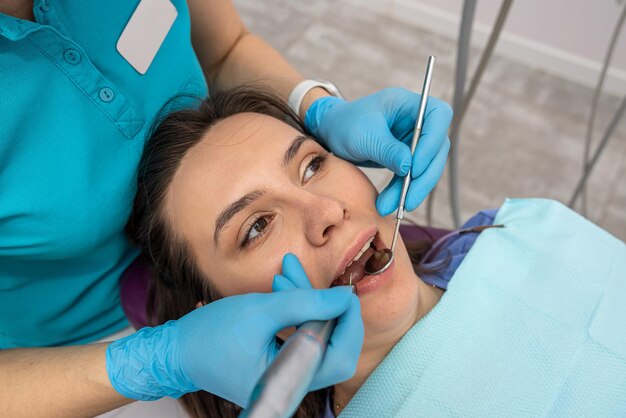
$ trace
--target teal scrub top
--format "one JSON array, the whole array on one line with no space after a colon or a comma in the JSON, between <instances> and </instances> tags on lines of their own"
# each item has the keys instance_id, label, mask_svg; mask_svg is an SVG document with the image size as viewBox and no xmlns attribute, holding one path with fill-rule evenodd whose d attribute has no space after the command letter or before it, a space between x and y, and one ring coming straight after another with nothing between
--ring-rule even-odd
<instances>
[{"instance_id":1,"label":"teal scrub top","mask_svg":"<svg viewBox=\"0 0 626 418\"><path fill-rule=\"evenodd\" d=\"M95 341L129 325L120 306L118 283L119 277L139 252L124 238L123 229L131 210L136 188L136 171L148 131L154 119L169 99L184 94L202 97L207 94L206 82L191 45L189 14L184 0L173 1L178 14L146 74L139 74L116 50L117 41L139 2L126 0L91 1L79 0L34 0L35 23L0 14L0 348L67 345Z\"/></svg>"}]
</instances>

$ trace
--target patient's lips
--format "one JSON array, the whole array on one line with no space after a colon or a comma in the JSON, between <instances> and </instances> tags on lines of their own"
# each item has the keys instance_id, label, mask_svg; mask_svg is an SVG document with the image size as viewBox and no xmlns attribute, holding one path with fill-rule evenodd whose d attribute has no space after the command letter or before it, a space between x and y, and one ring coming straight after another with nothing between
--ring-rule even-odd
<instances>
[{"instance_id":1,"label":"patient's lips","mask_svg":"<svg viewBox=\"0 0 626 418\"><path fill-rule=\"evenodd\" d=\"M365 275L365 264L367 261L376 250L370 242L370 247L366 249L360 257L345 269L347 270L335 280L331 285L331 286L354 284L362 279Z\"/></svg>"},{"instance_id":2,"label":"patient's lips","mask_svg":"<svg viewBox=\"0 0 626 418\"><path fill-rule=\"evenodd\" d=\"M377 233L367 250L362 254L360 258L355 261L347 268L345 272L332 282L331 287L335 286L348 285L352 275L352 282L359 297L365 294L373 291L381 287L392 277L395 264L393 260L388 268L383 273L376 275L367 275L365 272L365 265L371 256L376 252L378 247L383 248L387 247L378 233Z\"/></svg>"}]
</instances>

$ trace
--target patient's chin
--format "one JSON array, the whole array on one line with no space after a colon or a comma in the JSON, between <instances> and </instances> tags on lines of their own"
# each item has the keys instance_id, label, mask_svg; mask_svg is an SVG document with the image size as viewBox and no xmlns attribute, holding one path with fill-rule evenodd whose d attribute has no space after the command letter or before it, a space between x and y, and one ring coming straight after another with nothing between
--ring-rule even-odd
<instances>
[{"instance_id":1,"label":"patient's chin","mask_svg":"<svg viewBox=\"0 0 626 418\"><path fill-rule=\"evenodd\" d=\"M382 287L360 298L362 315L365 329L365 346L370 339L373 343L382 337L394 339L399 338L415 324L418 310L418 280L412 271L406 271L401 261L396 267L393 277Z\"/></svg>"}]
</instances>

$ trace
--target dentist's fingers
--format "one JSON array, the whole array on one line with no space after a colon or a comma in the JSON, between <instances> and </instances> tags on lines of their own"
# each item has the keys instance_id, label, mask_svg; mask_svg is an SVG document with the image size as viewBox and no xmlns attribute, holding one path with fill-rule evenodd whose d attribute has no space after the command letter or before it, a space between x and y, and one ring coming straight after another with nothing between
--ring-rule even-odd
<instances>
[{"instance_id":1,"label":"dentist's fingers","mask_svg":"<svg viewBox=\"0 0 626 418\"><path fill-rule=\"evenodd\" d=\"M338 318L322 363L311 385L310 390L315 390L335 384L346 380L352 377L356 371L356 367L361 350L364 336L364 328L362 319L359 299L356 295L352 295L349 308L342 316Z\"/></svg>"},{"instance_id":2,"label":"dentist's fingers","mask_svg":"<svg viewBox=\"0 0 626 418\"><path fill-rule=\"evenodd\" d=\"M440 179L447 161L447 157L450 147L450 140L446 137L440 147L436 155L427 167L424 173L410 183L405 204L405 210L410 211L415 210L432 190ZM401 194L404 177L395 176L376 199L376 208L381 216L386 216L397 210Z\"/></svg>"},{"instance_id":3,"label":"dentist's fingers","mask_svg":"<svg viewBox=\"0 0 626 418\"><path fill-rule=\"evenodd\" d=\"M348 286L338 286L328 289L297 289L267 294L262 305L258 307L258 312L267 318L263 321L271 331L275 333L286 327L295 326L311 320L327 320L339 317L348 309L353 295L352 288Z\"/></svg>"},{"instance_id":4,"label":"dentist's fingers","mask_svg":"<svg viewBox=\"0 0 626 418\"><path fill-rule=\"evenodd\" d=\"M377 210L381 216L386 216L397 210L399 203L404 177L394 175L393 179L389 183L378 196L376 200L376 206Z\"/></svg>"},{"instance_id":5,"label":"dentist's fingers","mask_svg":"<svg viewBox=\"0 0 626 418\"><path fill-rule=\"evenodd\" d=\"M304 269L301 264L296 255L291 253L287 253L283 258L282 267L282 276L286 278L294 284L296 288L305 289L311 289L312 287Z\"/></svg>"},{"instance_id":6,"label":"dentist's fingers","mask_svg":"<svg viewBox=\"0 0 626 418\"><path fill-rule=\"evenodd\" d=\"M364 133L363 144L358 153L362 161L370 162L388 169L397 174L402 175L408 173L411 167L411 156L409 147L394 136L382 118L380 123L371 125L368 131Z\"/></svg>"},{"instance_id":7,"label":"dentist's fingers","mask_svg":"<svg viewBox=\"0 0 626 418\"><path fill-rule=\"evenodd\" d=\"M296 285L287 278L281 275L275 275L272 284L272 292L278 292L282 291L298 289Z\"/></svg>"},{"instance_id":8,"label":"dentist's fingers","mask_svg":"<svg viewBox=\"0 0 626 418\"><path fill-rule=\"evenodd\" d=\"M413 211L419 206L436 185L442 174L445 167L450 146L450 140L446 137L444 142L435 157L431 162L424 173L417 178L411 181L407 195L407 198L405 204L405 209L408 211Z\"/></svg>"}]
</instances>

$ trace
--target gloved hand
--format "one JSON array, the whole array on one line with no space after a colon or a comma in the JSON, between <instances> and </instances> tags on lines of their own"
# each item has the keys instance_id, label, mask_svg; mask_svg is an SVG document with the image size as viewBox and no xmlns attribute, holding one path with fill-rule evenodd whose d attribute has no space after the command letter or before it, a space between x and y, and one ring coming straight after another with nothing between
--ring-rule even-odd
<instances>
[{"instance_id":1,"label":"gloved hand","mask_svg":"<svg viewBox=\"0 0 626 418\"><path fill-rule=\"evenodd\" d=\"M350 298L350 304L346 311L338 318L326 350L323 361L308 390L317 390L346 380L354 375L361 350L364 336L364 328L361 315L359 298L353 294ZM283 274L275 276L272 287L274 292L294 291L294 289L313 289L302 266L296 256L292 254L286 254L283 260L282 269ZM349 286L341 286L347 287L352 291Z\"/></svg>"},{"instance_id":2,"label":"gloved hand","mask_svg":"<svg viewBox=\"0 0 626 418\"><path fill-rule=\"evenodd\" d=\"M295 289L293 285L285 285L290 289L269 294L248 294L224 298L199 308L181 318L153 328L148 327L109 345L106 355L106 368L112 386L121 394L129 398L141 400L153 400L166 396L177 398L188 392L203 390L216 394L243 407L247 406L254 385L278 352L276 333L282 329L311 320L325 320L340 317L322 366L315 379L313 389L328 386L346 380L354 374L363 339L363 328L358 300L348 286L319 290L310 289L310 285L304 289ZM308 281L303 273L288 255L283 265L283 274L279 280L289 279L300 285Z\"/></svg>"},{"instance_id":3,"label":"gloved hand","mask_svg":"<svg viewBox=\"0 0 626 418\"><path fill-rule=\"evenodd\" d=\"M419 106L420 95L401 88L388 88L349 103L333 96L317 99L309 108L305 116L305 126L322 143L337 156L363 166L385 167L397 174L380 194L376 202L377 211L384 217L398 208L402 185L402 178L410 169L412 178L407 195L406 210L415 210L432 190L443 173L450 144L447 133L452 117L452 110L448 104L434 97L428 99L422 131L412 161L410 151L410 145Z\"/></svg>"}]
</instances>

